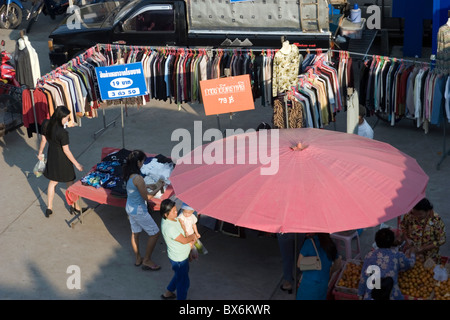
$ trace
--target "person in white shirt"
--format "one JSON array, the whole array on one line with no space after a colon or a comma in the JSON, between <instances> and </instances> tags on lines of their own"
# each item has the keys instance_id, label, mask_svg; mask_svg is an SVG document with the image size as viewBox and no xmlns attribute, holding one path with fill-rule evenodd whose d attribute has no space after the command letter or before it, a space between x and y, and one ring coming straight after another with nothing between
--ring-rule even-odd
<instances>
[{"instance_id":1,"label":"person in white shirt","mask_svg":"<svg viewBox=\"0 0 450 320\"><path fill-rule=\"evenodd\" d=\"M374 135L374 132L372 128L365 119L366 109L364 106L360 105L359 112L359 118L357 131L357 135L373 139Z\"/></svg>"}]
</instances>

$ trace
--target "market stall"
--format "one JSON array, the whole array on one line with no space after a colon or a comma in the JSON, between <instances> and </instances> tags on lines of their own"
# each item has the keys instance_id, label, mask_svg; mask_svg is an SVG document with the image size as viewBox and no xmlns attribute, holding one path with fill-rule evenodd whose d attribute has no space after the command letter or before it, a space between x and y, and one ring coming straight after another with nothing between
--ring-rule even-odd
<instances>
[{"instance_id":1,"label":"market stall","mask_svg":"<svg viewBox=\"0 0 450 320\"><path fill-rule=\"evenodd\" d=\"M447 277L450 272L450 265L448 257L442 257L439 265L429 260L417 259L414 267L406 271L399 273L398 283L405 300L450 300L450 279ZM357 294L362 270L363 260L350 260L344 262L337 278L335 282L330 282L330 290L332 293L332 298L336 300L358 300L359 298Z\"/></svg>"},{"instance_id":2,"label":"market stall","mask_svg":"<svg viewBox=\"0 0 450 320\"><path fill-rule=\"evenodd\" d=\"M114 186L118 186L118 182L113 186L110 181L118 181L118 175L107 173L109 175L108 180L103 176L103 182L100 182L102 177L97 175L98 179L88 179L94 174L99 172L99 168L102 163L110 165L104 159L111 160L106 157L126 149L106 147L102 149L101 157L102 161L94 166L92 168L83 178L77 181L66 190L66 200L69 205L71 205L82 198L88 199L101 204L105 204L120 207L125 207L127 198L126 197L126 193L121 192L119 188L114 188ZM149 209L158 211L162 200L172 197L174 193L172 186L168 184L163 194L154 198L148 202ZM88 209L87 211L77 214L70 220L65 220L71 228L77 222L82 222L81 217L89 211ZM161 158L158 155L146 153L148 160ZM97 181L100 183L92 183L93 180ZM89 184L88 180L92 181ZM108 181L110 182L108 187Z\"/></svg>"}]
</instances>

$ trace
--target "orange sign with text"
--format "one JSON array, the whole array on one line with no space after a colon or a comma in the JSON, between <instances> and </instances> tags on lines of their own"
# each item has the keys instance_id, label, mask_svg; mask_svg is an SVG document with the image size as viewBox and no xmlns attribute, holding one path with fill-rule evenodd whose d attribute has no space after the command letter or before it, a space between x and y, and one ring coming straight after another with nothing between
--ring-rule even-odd
<instances>
[{"instance_id":1,"label":"orange sign with text","mask_svg":"<svg viewBox=\"0 0 450 320\"><path fill-rule=\"evenodd\" d=\"M219 79L204 80L200 81L200 87L206 115L210 115L228 113L240 111L250 110L254 109L254 104L249 75L243 75L239 76L219 78Z\"/></svg>"}]
</instances>

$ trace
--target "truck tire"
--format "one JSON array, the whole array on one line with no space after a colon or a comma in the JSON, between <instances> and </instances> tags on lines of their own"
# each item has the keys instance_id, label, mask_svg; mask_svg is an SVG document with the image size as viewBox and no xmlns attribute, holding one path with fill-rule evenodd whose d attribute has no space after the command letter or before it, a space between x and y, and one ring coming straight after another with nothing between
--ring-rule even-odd
<instances>
[{"instance_id":1,"label":"truck tire","mask_svg":"<svg viewBox=\"0 0 450 320\"><path fill-rule=\"evenodd\" d=\"M6 16L6 6L4 6L0 13L0 27L4 29L14 29L18 27L21 23L23 14L22 10L18 5L14 3L10 3L8 10L8 16Z\"/></svg>"}]
</instances>

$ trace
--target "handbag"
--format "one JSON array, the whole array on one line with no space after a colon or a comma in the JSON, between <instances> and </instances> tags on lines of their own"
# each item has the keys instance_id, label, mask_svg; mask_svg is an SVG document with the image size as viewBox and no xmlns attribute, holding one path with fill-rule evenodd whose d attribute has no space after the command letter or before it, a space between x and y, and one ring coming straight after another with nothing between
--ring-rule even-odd
<instances>
[{"instance_id":1,"label":"handbag","mask_svg":"<svg viewBox=\"0 0 450 320\"><path fill-rule=\"evenodd\" d=\"M318 251L315 244L314 240L311 238L310 240L312 241L314 248L316 252L316 256L312 256L302 257L302 258L298 264L298 266L301 271L316 270L321 270L322 268L321 262Z\"/></svg>"}]
</instances>

